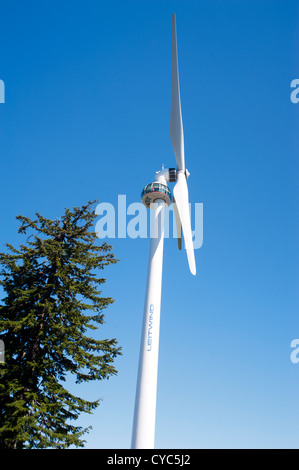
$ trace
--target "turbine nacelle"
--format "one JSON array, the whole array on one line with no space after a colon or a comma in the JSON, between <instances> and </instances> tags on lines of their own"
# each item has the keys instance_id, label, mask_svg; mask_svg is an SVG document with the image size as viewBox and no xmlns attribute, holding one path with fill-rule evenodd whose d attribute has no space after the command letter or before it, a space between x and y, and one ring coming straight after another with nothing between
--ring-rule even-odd
<instances>
[{"instance_id":1,"label":"turbine nacelle","mask_svg":"<svg viewBox=\"0 0 299 470\"><path fill-rule=\"evenodd\" d=\"M178 173L182 173L182 171L185 175L186 179L188 179L190 175L189 171L187 169L183 170L181 170L173 168L166 168L165 170L164 166L162 169L156 172L155 179L156 182L160 182L164 184L168 183L169 182L176 182Z\"/></svg>"},{"instance_id":2,"label":"turbine nacelle","mask_svg":"<svg viewBox=\"0 0 299 470\"><path fill-rule=\"evenodd\" d=\"M182 235L184 236L185 244L190 271L194 276L196 273L196 269L193 244L193 240L191 226L191 221L189 209L189 204L187 180L190 175L189 171L186 169L164 168L164 165L161 170L157 171L155 177L155 182L151 183L144 187L141 196L143 204L148 208L154 208L153 204L157 201L162 199L169 206L172 199L177 229L178 247L180 251L182 247ZM170 182L176 182L173 192L173 199L171 196L171 192L167 185Z\"/></svg>"}]
</instances>

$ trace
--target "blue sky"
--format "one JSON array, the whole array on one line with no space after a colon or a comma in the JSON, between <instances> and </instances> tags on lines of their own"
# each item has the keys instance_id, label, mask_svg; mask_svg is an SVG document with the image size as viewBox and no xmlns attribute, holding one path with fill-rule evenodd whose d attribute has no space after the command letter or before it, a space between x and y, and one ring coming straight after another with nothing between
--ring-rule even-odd
<instances>
[{"instance_id":1,"label":"blue sky","mask_svg":"<svg viewBox=\"0 0 299 470\"><path fill-rule=\"evenodd\" d=\"M299 447L298 410L299 365L290 361L290 342L299 336L298 307L298 207L298 144L299 104L290 102L291 81L299 77L299 7L297 1L266 0L110 1L25 2L10 0L0 6L0 79L5 81L6 103L0 104L1 208L0 243L18 244L16 215L34 216L36 211L51 219L60 216L64 209L95 199L116 204L118 194L126 194L128 203L139 202L141 190L162 166L176 166L169 135L171 48L171 14L176 12L182 109L185 139L186 164L191 174L189 179L190 201L204 203L204 244L195 254L198 273L195 278L189 274L185 253L178 252L175 240L165 240L157 407L156 448L178 448ZM97 337L116 337L123 349L123 356L117 360L118 375L105 382L76 386L70 381L70 389L88 399L103 398L102 404L92 416L82 416L80 424L94 426L86 438L88 448L128 448L130 444L148 254L149 239L110 239L120 263L105 270L107 281L102 292L117 299L106 312L106 324L96 333Z\"/></svg>"}]
</instances>

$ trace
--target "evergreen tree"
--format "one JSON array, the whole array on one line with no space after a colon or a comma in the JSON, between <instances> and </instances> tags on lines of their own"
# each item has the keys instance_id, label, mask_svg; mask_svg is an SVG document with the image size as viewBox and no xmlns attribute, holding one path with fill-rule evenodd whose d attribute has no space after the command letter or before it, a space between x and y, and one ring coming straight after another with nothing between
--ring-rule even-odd
<instances>
[{"instance_id":1,"label":"evergreen tree","mask_svg":"<svg viewBox=\"0 0 299 470\"><path fill-rule=\"evenodd\" d=\"M89 332L105 322L103 310L114 301L108 297L102 297L98 287L106 281L98 275L99 270L117 261L107 244L97 245L94 224L95 215L92 202L84 206L66 210L60 219L50 220L37 213L35 220L20 216L16 217L20 222L19 233L27 235L27 243L17 248L7 244L7 253L0 253L0 280L4 293L0 310L0 337L5 343L5 363L0 365L0 448L66 448L72 445L83 447L85 441L80 438L90 429L76 426L74 422L82 412L90 413L99 405L100 399L92 402L71 394L64 386L68 374L74 374L77 383L108 378L117 373L113 365L114 359L121 353L116 339L98 339L88 336Z\"/></svg>"}]
</instances>

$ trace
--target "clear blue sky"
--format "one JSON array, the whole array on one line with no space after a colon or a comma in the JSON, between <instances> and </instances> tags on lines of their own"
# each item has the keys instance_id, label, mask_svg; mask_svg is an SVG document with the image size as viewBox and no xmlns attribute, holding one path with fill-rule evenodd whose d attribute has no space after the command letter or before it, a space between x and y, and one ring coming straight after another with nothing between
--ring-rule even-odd
<instances>
[{"instance_id":1,"label":"clear blue sky","mask_svg":"<svg viewBox=\"0 0 299 470\"><path fill-rule=\"evenodd\" d=\"M0 243L18 244L16 214L34 217L35 211L54 219L63 213L63 208L83 204L92 199L116 203L118 194L126 194L128 203L139 201L141 190L162 166L176 166L169 136L171 49L171 14L176 12L181 92L187 166L191 174L189 180L190 200L204 203L204 244L196 253L198 274L195 278L189 274L185 254L178 252L175 240L165 240L158 391L156 444L158 448L299 447L298 410L299 365L290 362L291 340L299 338L298 253L298 181L299 105L290 102L290 82L299 76L299 6L297 1L254 0L150 1L78 1L26 2L10 0L0 6L0 77L6 85L6 104L0 104L1 208ZM92 416L82 416L80 424L94 426L87 438L88 448L128 448L130 444L147 264L149 240L110 239L120 263L106 270L107 281L102 292L117 299L106 312L106 325L96 333L98 337L116 337L123 349L123 356L117 360L118 375L107 381L76 387L70 382L71 390L88 399L103 398L102 404Z\"/></svg>"}]
</instances>

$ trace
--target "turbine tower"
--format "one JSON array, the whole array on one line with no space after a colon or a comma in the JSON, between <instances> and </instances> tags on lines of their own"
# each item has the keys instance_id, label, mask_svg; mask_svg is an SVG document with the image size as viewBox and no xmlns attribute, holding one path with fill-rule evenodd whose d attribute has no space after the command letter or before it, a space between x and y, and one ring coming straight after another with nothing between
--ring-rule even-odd
<instances>
[{"instance_id":1,"label":"turbine tower","mask_svg":"<svg viewBox=\"0 0 299 470\"><path fill-rule=\"evenodd\" d=\"M132 439L132 448L141 449L149 449L154 448L158 360L161 298L164 233L164 217L165 207L171 203L171 192L167 185L168 182L176 182L173 191L173 205L177 228L179 250L182 246L182 233L183 233L189 266L191 273L196 275L196 269L192 236L187 181L189 174L185 167L184 141L180 98L175 13L172 17L172 70L171 93L170 130L171 140L176 160L177 168L162 169L156 173L155 182L147 185L142 192L142 200L146 207L153 209L150 239L150 247L145 300L137 385L136 392Z\"/></svg>"}]
</instances>

